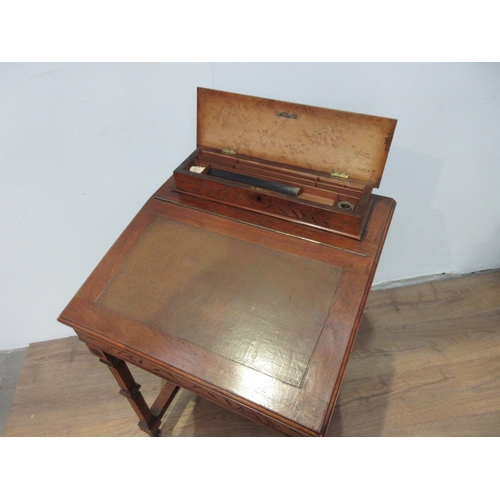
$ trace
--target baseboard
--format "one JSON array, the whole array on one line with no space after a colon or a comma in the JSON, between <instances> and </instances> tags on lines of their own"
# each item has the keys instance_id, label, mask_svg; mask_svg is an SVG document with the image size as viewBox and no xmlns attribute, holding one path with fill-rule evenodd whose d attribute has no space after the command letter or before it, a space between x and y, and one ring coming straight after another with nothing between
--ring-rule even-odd
<instances>
[{"instance_id":1,"label":"baseboard","mask_svg":"<svg viewBox=\"0 0 500 500\"><path fill-rule=\"evenodd\" d=\"M372 286L371 290L373 291L421 284L424 283L449 279L453 279L476 275L498 272L500 271L500 269L489 269L462 274L450 273L445 273L416 277L384 282Z\"/></svg>"}]
</instances>

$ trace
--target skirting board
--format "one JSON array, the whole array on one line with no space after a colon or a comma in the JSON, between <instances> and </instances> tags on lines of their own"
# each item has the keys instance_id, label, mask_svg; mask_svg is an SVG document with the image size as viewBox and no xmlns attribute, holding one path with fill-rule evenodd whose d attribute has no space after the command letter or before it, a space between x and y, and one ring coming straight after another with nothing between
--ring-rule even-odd
<instances>
[{"instance_id":1,"label":"skirting board","mask_svg":"<svg viewBox=\"0 0 500 500\"><path fill-rule=\"evenodd\" d=\"M372 286L371 290L373 291L394 288L420 284L435 281L439 281L449 279L453 279L496 272L500 271L500 269L490 269L484 270L461 274L449 273L443 273L404 279L384 282Z\"/></svg>"}]
</instances>

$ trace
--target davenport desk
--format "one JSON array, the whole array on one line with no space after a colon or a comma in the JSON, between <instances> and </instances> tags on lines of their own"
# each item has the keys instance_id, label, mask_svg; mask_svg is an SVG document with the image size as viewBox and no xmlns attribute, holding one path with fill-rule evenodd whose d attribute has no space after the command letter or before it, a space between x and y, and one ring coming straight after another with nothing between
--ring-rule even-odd
<instances>
[{"instance_id":1,"label":"davenport desk","mask_svg":"<svg viewBox=\"0 0 500 500\"><path fill-rule=\"evenodd\" d=\"M286 435L325 436L395 206L392 199L371 194L371 187L378 185L396 121L368 117L203 89L198 89L198 147L144 205L61 314L58 320L73 328L94 355L107 364L139 418L139 427L150 435L159 435L162 417L180 387ZM293 160L301 155L289 155L291 163L280 162L276 151L284 149L276 139L274 150L267 139L265 152L256 155L249 145L253 130L262 138L264 110L272 110L273 137L287 135L287 143L299 144L301 136L314 143L316 152L326 140L311 136L311 123L318 133L329 129L324 127L335 119L347 118L352 130L360 127L353 119L361 117L379 130L383 123L383 160L377 159L377 180L324 178L320 160L316 169ZM237 151L221 154L206 133L206 116L213 132L213 119L234 131L242 121L234 111L235 107L257 118L257 126L245 121L245 141L235 133L233 139L223 138ZM126 364L130 363L167 380L153 405L148 407ZM336 152L353 147L336 139ZM294 192L279 191L284 184ZM229 178L220 171L237 175ZM207 111L213 105L218 113ZM370 143L368 151L378 150Z\"/></svg>"}]
</instances>

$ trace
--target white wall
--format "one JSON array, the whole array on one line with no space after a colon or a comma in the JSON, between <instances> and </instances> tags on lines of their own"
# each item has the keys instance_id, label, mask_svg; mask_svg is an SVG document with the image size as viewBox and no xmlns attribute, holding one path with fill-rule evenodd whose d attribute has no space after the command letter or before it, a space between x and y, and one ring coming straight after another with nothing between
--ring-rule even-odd
<instances>
[{"instance_id":1,"label":"white wall","mask_svg":"<svg viewBox=\"0 0 500 500\"><path fill-rule=\"evenodd\" d=\"M461 273L500 267L500 140L500 64L354 64L272 63L126 64L22 64L0 64L0 232L0 350L24 346L31 342L68 336L72 331L56 322L57 316L143 203L195 147L196 86L202 86L301 103L398 118L398 125L379 193L396 198L398 206L374 283L440 273Z\"/></svg>"}]
</instances>

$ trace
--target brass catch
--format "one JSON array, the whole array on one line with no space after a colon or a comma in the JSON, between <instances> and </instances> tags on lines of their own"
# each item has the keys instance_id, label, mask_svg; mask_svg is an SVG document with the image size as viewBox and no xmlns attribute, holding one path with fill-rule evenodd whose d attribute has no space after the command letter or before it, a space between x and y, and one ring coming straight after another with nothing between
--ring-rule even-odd
<instances>
[{"instance_id":1,"label":"brass catch","mask_svg":"<svg viewBox=\"0 0 500 500\"><path fill-rule=\"evenodd\" d=\"M235 149L229 148L223 148L221 151L222 154L232 155L236 155L237 151Z\"/></svg>"},{"instance_id":2,"label":"brass catch","mask_svg":"<svg viewBox=\"0 0 500 500\"><path fill-rule=\"evenodd\" d=\"M337 171L333 171L335 170L331 171L331 177L339 178L343 179L347 179L349 178L349 174L345 172Z\"/></svg>"},{"instance_id":3,"label":"brass catch","mask_svg":"<svg viewBox=\"0 0 500 500\"><path fill-rule=\"evenodd\" d=\"M284 117L294 119L298 119L297 114L291 113L286 112L276 111L276 116Z\"/></svg>"}]
</instances>

